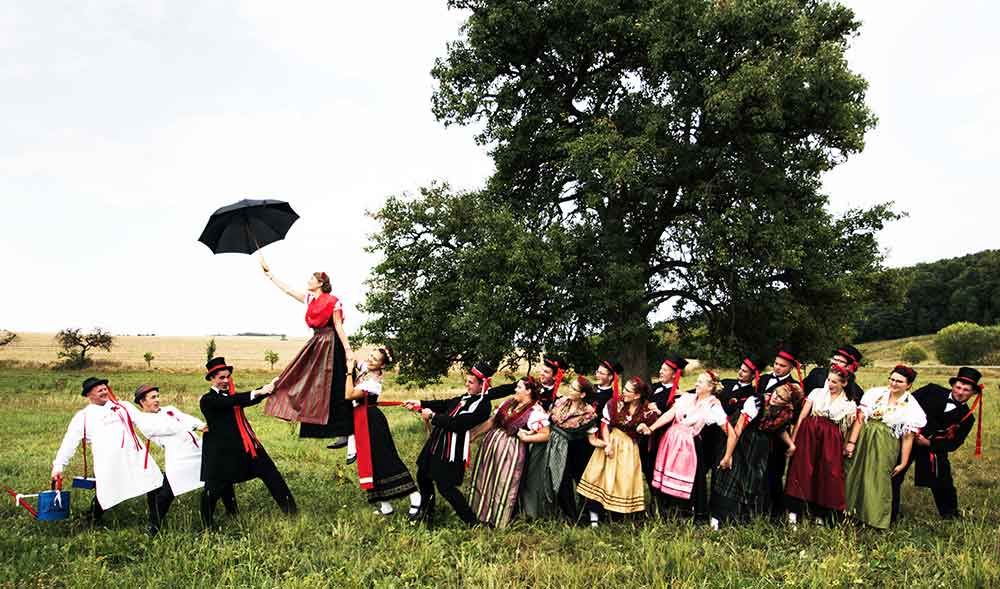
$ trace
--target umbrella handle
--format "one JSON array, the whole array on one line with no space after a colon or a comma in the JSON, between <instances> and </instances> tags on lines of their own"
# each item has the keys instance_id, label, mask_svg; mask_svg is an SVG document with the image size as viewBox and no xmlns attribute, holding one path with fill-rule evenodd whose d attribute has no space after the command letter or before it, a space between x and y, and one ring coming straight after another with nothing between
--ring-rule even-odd
<instances>
[{"instance_id":1,"label":"umbrella handle","mask_svg":"<svg viewBox=\"0 0 1000 589\"><path fill-rule=\"evenodd\" d=\"M259 248L257 251L259 258L260 263L264 272L268 272L269 271L269 267L264 258Z\"/></svg>"}]
</instances>

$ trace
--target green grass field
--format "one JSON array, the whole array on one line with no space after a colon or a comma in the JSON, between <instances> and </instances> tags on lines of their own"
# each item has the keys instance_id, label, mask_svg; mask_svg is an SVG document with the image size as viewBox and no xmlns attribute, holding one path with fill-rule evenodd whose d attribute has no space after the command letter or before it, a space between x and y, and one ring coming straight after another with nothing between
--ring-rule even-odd
<instances>
[{"instance_id":1,"label":"green grass field","mask_svg":"<svg viewBox=\"0 0 1000 589\"><path fill-rule=\"evenodd\" d=\"M5 587L504 587L758 587L797 586L984 587L1000 585L1000 476L994 440L1000 406L995 397L1000 371L988 371L984 459L974 459L972 437L953 458L964 521L939 521L929 491L915 489L910 481L904 486L902 522L887 532L846 524L834 529L802 524L797 530L764 522L717 532L683 521L643 519L608 525L597 530L570 527L560 522L516 522L507 530L464 529L446 505L442 524L430 530L407 524L403 503L388 520L372 515L356 482L356 470L344 465L344 450L329 451L322 440L298 440L294 426L263 416L259 407L248 411L249 418L293 490L302 513L293 519L282 516L259 481L252 481L236 487L242 511L234 520L219 516L222 532L203 533L198 520L196 492L177 499L162 533L152 541L144 534L145 504L138 498L109 511L104 528L86 529L83 517L91 492L73 491L74 514L68 522L38 523L5 496L0 512L0 586ZM0 367L0 482L24 493L47 488L50 464L72 413L84 405L77 390L86 374L9 366ZM197 403L206 386L200 373L129 371L105 374L121 398L130 398L135 385L148 380L160 386L165 400L199 416ZM412 465L426 434L418 420L403 409L386 408L403 459ZM439 387L411 392L389 383L387 398L443 396L458 388L457 376ZM273 372L236 372L238 389L266 383ZM923 368L917 382L944 382L953 368ZM884 368L868 368L859 377L865 387L883 383ZM80 474L79 452L66 475ZM692 386L695 375L688 375L683 384Z\"/></svg>"}]
</instances>

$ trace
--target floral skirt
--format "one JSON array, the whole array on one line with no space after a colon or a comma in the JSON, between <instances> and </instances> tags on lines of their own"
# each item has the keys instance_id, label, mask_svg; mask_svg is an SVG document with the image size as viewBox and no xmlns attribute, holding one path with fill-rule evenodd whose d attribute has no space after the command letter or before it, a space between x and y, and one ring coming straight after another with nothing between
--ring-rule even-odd
<instances>
[{"instance_id":1,"label":"floral skirt","mask_svg":"<svg viewBox=\"0 0 1000 589\"><path fill-rule=\"evenodd\" d=\"M643 511L645 507L644 485L638 444L626 434L612 427L610 437L613 450L613 455L609 458L601 448L594 451L590 460L577 487L578 494L602 504L606 510L619 513L630 513Z\"/></svg>"}]
</instances>

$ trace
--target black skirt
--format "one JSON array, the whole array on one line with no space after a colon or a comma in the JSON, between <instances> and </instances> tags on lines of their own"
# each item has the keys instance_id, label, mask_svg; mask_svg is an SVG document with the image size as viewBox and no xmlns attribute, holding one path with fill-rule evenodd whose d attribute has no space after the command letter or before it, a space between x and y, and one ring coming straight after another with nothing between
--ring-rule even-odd
<instances>
[{"instance_id":1,"label":"black skirt","mask_svg":"<svg viewBox=\"0 0 1000 589\"><path fill-rule=\"evenodd\" d=\"M367 500L372 503L404 497L417 490L414 480L401 459L395 446L387 420L381 410L376 406L368 406L367 415L372 465L373 488L367 491Z\"/></svg>"},{"instance_id":2,"label":"black skirt","mask_svg":"<svg viewBox=\"0 0 1000 589\"><path fill-rule=\"evenodd\" d=\"M300 427L300 438L330 438L349 435L353 434L352 403L345 399L345 392L347 371L346 366L346 351L339 337L335 335L333 339L334 346L333 363L333 377L331 383L330 412L328 422L324 424L316 424L302 423Z\"/></svg>"}]
</instances>

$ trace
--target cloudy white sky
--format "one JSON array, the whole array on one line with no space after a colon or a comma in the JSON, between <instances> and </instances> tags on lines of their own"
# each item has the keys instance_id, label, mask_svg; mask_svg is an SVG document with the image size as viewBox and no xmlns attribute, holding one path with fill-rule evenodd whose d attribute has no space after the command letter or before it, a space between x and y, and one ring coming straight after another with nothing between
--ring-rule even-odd
<instances>
[{"instance_id":1,"label":"cloudy white sky","mask_svg":"<svg viewBox=\"0 0 1000 589\"><path fill-rule=\"evenodd\" d=\"M437 178L468 189L481 185L493 165L468 128L444 128L430 115L431 64L457 32L463 15L445 10L444 0L343 2L192 2L187 0L74 2L14 0L0 4L0 214L3 287L0 291L0 327L20 331L54 331L67 326L102 326L119 333L202 334L252 330L304 334L303 309L268 283L252 258L230 254L215 257L196 240L211 210L242 198L277 198L291 202L302 217L285 240L263 250L278 277L299 286L314 269L328 270L349 311L348 329L356 327L360 316L350 309L363 299L362 282L373 260L362 251L372 226L362 212L377 208L387 194L410 191ZM1000 210L995 195L1000 117L992 102L1000 91L1000 52L994 32L1000 6L988 1L953 3L856 0L849 3L865 24L849 55L852 66L872 83L867 100L881 121L863 152L829 175L825 184L835 210L894 199L910 216L882 234L890 265L905 265L997 247L991 225Z\"/></svg>"}]
</instances>

